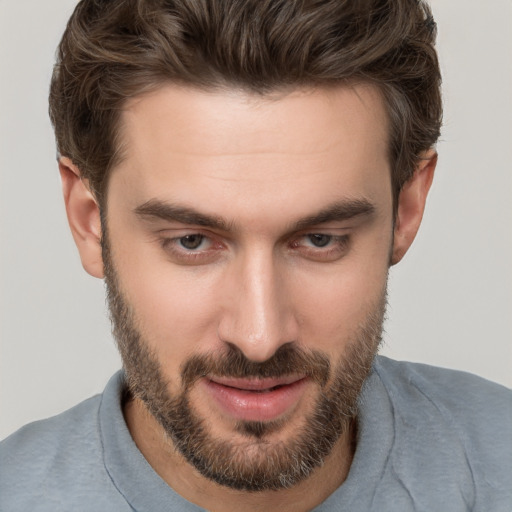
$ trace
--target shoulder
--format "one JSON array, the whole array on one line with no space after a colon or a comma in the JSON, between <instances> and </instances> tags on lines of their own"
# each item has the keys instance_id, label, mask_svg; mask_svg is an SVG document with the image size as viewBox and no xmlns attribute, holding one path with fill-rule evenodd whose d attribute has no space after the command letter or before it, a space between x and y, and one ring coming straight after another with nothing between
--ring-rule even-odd
<instances>
[{"instance_id":1,"label":"shoulder","mask_svg":"<svg viewBox=\"0 0 512 512\"><path fill-rule=\"evenodd\" d=\"M500 429L505 427L512 428L512 390L493 382L466 372L448 369L417 363L397 361L378 355L374 368L390 393L394 393L405 401L412 399L421 399L428 402L441 413L457 420L465 422L471 418L477 423L481 422L489 427L491 423L497 422Z\"/></svg>"},{"instance_id":2,"label":"shoulder","mask_svg":"<svg viewBox=\"0 0 512 512\"><path fill-rule=\"evenodd\" d=\"M57 479L65 477L64 469L71 465L78 466L74 472L75 476L80 473L80 469L89 466L95 457L97 450L94 446L97 426L97 411L101 396L95 396L59 415L51 418L31 423L23 427L0 443L0 458L2 462L0 469L0 491L2 495L2 506L12 498L14 507L18 507L18 501L23 500L24 506L27 499L37 501L44 495L52 494L50 488Z\"/></svg>"},{"instance_id":3,"label":"shoulder","mask_svg":"<svg viewBox=\"0 0 512 512\"><path fill-rule=\"evenodd\" d=\"M422 462L418 473L443 475L442 479L453 484L454 488L463 489L469 503L475 504L473 510L508 510L512 503L512 390L469 373L420 364L395 361L379 356L375 363L375 371L384 385L392 405L396 443L393 460L403 468L403 473L411 474L418 460Z\"/></svg>"},{"instance_id":4,"label":"shoulder","mask_svg":"<svg viewBox=\"0 0 512 512\"><path fill-rule=\"evenodd\" d=\"M46 511L75 510L87 510L91 503L90 500L93 496L96 504L102 504L108 497L116 494L104 466L99 419L99 410L103 395L97 395L82 402L76 406L54 417L26 425L0 443L0 510L42 510Z\"/></svg>"},{"instance_id":5,"label":"shoulder","mask_svg":"<svg viewBox=\"0 0 512 512\"><path fill-rule=\"evenodd\" d=\"M35 461L39 463L46 462L53 462L55 451L61 451L64 446L73 444L77 449L94 434L97 423L97 412L102 395L97 395L84 401L70 409L56 416L28 424L18 430L0 443L0 452L2 459L12 463L11 470L20 465L26 463L33 466Z\"/></svg>"}]
</instances>

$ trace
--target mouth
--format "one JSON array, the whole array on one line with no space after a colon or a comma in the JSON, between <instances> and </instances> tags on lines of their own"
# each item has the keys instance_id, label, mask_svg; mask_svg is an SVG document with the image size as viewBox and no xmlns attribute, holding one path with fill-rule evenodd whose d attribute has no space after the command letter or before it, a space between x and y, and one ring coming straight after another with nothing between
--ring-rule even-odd
<instances>
[{"instance_id":1,"label":"mouth","mask_svg":"<svg viewBox=\"0 0 512 512\"><path fill-rule=\"evenodd\" d=\"M301 375L293 375L276 378L251 379L219 377L215 376L204 378L203 383L207 393L222 412L235 420L250 421L273 421L292 411L300 400L304 392L309 379Z\"/></svg>"}]
</instances>

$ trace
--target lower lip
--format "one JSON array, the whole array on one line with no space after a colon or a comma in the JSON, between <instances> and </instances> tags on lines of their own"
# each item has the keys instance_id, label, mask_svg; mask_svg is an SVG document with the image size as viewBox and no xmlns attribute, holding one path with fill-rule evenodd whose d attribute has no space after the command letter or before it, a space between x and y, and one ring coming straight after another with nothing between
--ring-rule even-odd
<instances>
[{"instance_id":1,"label":"lower lip","mask_svg":"<svg viewBox=\"0 0 512 512\"><path fill-rule=\"evenodd\" d=\"M289 384L285 385L272 390L260 392L250 391L223 385L207 379L202 379L209 393L224 412L235 419L245 421L269 421L276 420L294 407L298 402L303 394L308 379L304 378Z\"/></svg>"}]
</instances>

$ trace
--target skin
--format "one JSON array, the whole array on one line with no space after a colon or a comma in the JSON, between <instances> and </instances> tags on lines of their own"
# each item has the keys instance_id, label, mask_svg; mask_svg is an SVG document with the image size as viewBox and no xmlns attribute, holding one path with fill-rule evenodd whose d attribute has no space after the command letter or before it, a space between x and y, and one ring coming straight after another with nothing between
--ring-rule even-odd
<instances>
[{"instance_id":1,"label":"skin","mask_svg":"<svg viewBox=\"0 0 512 512\"><path fill-rule=\"evenodd\" d=\"M171 85L127 102L122 119L123 160L112 172L107 193L109 238L121 290L133 308L140 331L159 362L173 393L178 391L180 365L193 355L224 350L227 343L236 346L253 362L267 361L281 346L292 343L327 354L333 363L345 354L350 339L385 293L389 265L399 262L411 244L419 227L437 159L434 151L425 152L413 176L401 191L395 223L393 217L390 168L387 156L387 122L381 96L372 85L298 90L272 97L258 97L236 90L208 92ZM351 430L344 434L324 463L311 477L290 489L255 494L230 490L205 479L186 463L163 436L162 429L137 398L125 407L125 418L136 444L157 473L183 497L210 510L310 510L333 492L347 477L353 453ZM65 156L59 162L69 223L87 273L102 279L99 208L79 170ZM213 435L225 439L242 440L234 429L234 419L219 408L202 386L193 386L191 400L197 413L208 420ZM319 393L314 383L307 383L297 403L287 412L285 425L268 439L274 443L295 433ZM141 207L149 202L175 206L223 220L223 226L199 226L196 222L175 220L141 212ZM306 220L332 206L357 201L371 205L371 211L355 216L311 223ZM197 250L187 250L180 243L194 233L205 236ZM315 247L310 233L332 236L325 247Z\"/></svg>"}]
</instances>

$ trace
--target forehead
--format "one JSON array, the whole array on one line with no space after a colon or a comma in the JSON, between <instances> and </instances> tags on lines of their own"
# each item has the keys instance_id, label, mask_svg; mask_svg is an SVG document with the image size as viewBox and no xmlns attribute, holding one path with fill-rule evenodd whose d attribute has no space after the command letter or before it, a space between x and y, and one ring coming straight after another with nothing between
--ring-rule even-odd
<instances>
[{"instance_id":1,"label":"forehead","mask_svg":"<svg viewBox=\"0 0 512 512\"><path fill-rule=\"evenodd\" d=\"M246 203L259 198L258 208L265 207L264 197L269 205L288 196L302 197L303 202L316 191L327 200L335 200L339 194L351 196L372 194L389 181L389 168L387 156L387 120L381 95L375 87L363 84L350 86L296 90L287 93L262 96L234 90L208 92L169 84L156 91L130 100L123 111L121 133L123 160L113 172L109 190L121 186L139 202L157 197L174 201L188 202L217 197L220 203L228 198L232 205L238 198Z\"/></svg>"},{"instance_id":2,"label":"forehead","mask_svg":"<svg viewBox=\"0 0 512 512\"><path fill-rule=\"evenodd\" d=\"M261 95L233 89L206 91L195 88L168 84L151 93L130 99L126 104L121 117L121 135L129 154L144 150L149 138L154 144L163 143L171 150L181 150L183 145L194 145L197 153L214 154L220 153L273 152L277 149L296 152L322 152L338 142L339 136L348 131L352 132L354 140L364 143L363 133L372 127L372 136L381 139L384 143L387 139L387 120L381 95L377 87L367 84L302 89ZM164 134L160 129L162 124L166 125Z\"/></svg>"}]
</instances>

